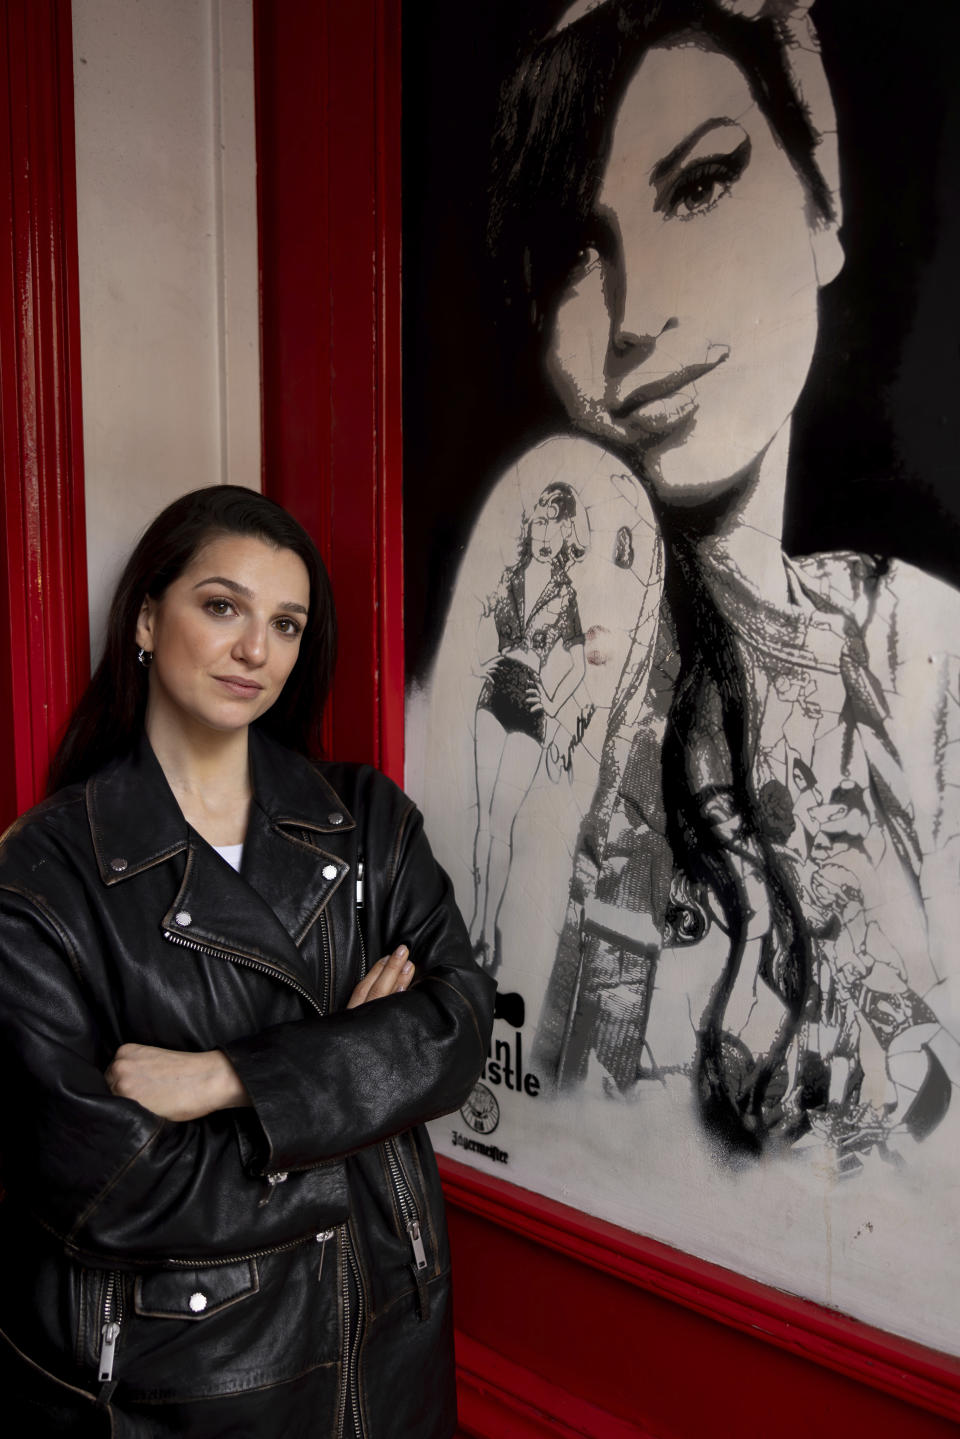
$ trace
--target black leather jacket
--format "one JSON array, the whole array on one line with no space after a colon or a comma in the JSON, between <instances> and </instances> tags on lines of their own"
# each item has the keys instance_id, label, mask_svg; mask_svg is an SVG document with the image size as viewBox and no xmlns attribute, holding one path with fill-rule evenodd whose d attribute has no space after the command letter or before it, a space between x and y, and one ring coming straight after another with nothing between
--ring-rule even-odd
<instances>
[{"instance_id":1,"label":"black leather jacket","mask_svg":"<svg viewBox=\"0 0 960 1439\"><path fill-rule=\"evenodd\" d=\"M369 767L314 765L251 732L254 798L240 876L186 824L145 738L134 755L50 799L16 823L0 847L0 1068L4 1096L2 1138L7 1198L0 1211L4 1277L0 1314L15 1391L43 1408L44 1385L79 1433L113 1433L114 1410L122 1411L122 1433L230 1433L238 1399L250 1434L301 1433L296 1415L309 1403L316 1435L437 1438L453 1433L447 1252L439 1183L423 1121L462 1105L482 1066L490 1031L493 985L474 963L448 880L432 858L417 809L391 782ZM103 1074L117 1047L127 1040L186 1050L225 1049L254 1105L175 1124L109 1092ZM408 992L346 1011L345 1004L368 964L403 941L410 945L419 980Z\"/></svg>"}]
</instances>

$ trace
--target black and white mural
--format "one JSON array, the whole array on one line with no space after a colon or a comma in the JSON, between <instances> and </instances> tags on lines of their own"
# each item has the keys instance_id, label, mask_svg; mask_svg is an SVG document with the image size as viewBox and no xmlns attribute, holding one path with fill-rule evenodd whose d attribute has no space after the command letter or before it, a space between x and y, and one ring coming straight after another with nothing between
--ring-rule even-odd
<instances>
[{"instance_id":1,"label":"black and white mural","mask_svg":"<svg viewBox=\"0 0 960 1439\"><path fill-rule=\"evenodd\" d=\"M408 662L407 776L469 922L475 954L500 983L497 1029L484 1077L456 1122L434 1127L439 1148L536 1190L943 1349L960 1350L951 1316L958 1273L942 1237L955 1212L960 1169L960 537L955 171L958 127L951 68L959 30L952 7L804 0L582 0L462 8L418 3L405 11L405 425Z\"/></svg>"}]
</instances>

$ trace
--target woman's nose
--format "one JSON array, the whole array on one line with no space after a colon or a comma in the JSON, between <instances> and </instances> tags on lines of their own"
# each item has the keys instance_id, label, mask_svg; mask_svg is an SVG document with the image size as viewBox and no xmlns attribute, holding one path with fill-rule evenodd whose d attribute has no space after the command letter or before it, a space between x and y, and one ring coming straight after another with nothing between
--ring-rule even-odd
<instances>
[{"instance_id":1,"label":"woman's nose","mask_svg":"<svg viewBox=\"0 0 960 1439\"><path fill-rule=\"evenodd\" d=\"M626 370L645 363L653 353L661 336L679 325L678 318L626 260L622 251L608 290L608 303L610 322L607 363L608 378L616 378Z\"/></svg>"},{"instance_id":2,"label":"woman's nose","mask_svg":"<svg viewBox=\"0 0 960 1439\"><path fill-rule=\"evenodd\" d=\"M235 643L233 652L235 657L244 660L248 665L259 666L265 662L267 653L267 630L265 624L252 621L244 626Z\"/></svg>"},{"instance_id":3,"label":"woman's nose","mask_svg":"<svg viewBox=\"0 0 960 1439\"><path fill-rule=\"evenodd\" d=\"M607 371L609 377L615 377L626 370L646 362L653 354L661 335L678 327L679 322L676 316L644 313L639 305L629 311L625 305L621 312L612 317L608 351Z\"/></svg>"}]
</instances>

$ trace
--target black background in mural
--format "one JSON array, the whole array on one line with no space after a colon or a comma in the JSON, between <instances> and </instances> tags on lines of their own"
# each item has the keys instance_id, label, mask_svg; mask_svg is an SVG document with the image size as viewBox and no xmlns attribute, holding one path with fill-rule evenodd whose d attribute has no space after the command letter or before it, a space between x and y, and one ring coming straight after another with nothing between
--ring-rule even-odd
<instances>
[{"instance_id":1,"label":"black background in mural","mask_svg":"<svg viewBox=\"0 0 960 1439\"><path fill-rule=\"evenodd\" d=\"M818 0L813 9L837 106L843 176L845 269L824 294L818 358L795 416L785 547L796 554L843 547L898 556L960 585L960 89L957 80L960 5L948 0L901 4L887 0ZM546 29L567 4L536 0L408 0L404 7L404 427L407 664L410 677L422 677L437 643L456 570L474 518L502 467L540 437L566 427L540 377L520 319L504 309L484 242L489 140L495 124L499 86L527 38Z\"/></svg>"}]
</instances>

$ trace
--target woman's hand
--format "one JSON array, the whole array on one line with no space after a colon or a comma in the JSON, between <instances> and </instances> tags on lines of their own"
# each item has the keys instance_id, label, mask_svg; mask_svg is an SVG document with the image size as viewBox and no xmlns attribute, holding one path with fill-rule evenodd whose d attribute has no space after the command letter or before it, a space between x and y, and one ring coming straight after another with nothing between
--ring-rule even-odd
<instances>
[{"instance_id":1,"label":"woman's hand","mask_svg":"<svg viewBox=\"0 0 960 1439\"><path fill-rule=\"evenodd\" d=\"M104 1076L112 1094L133 1100L160 1117L177 1122L201 1118L217 1110L250 1106L250 1098L226 1055L220 1050L200 1052L179 1051L141 1044L125 1044L120 1046Z\"/></svg>"},{"instance_id":2,"label":"woman's hand","mask_svg":"<svg viewBox=\"0 0 960 1439\"><path fill-rule=\"evenodd\" d=\"M369 1001L404 991L412 981L414 974L414 966L410 960L408 946L400 945L392 954L377 961L355 988L347 1005L348 1009L357 1007Z\"/></svg>"}]
</instances>

